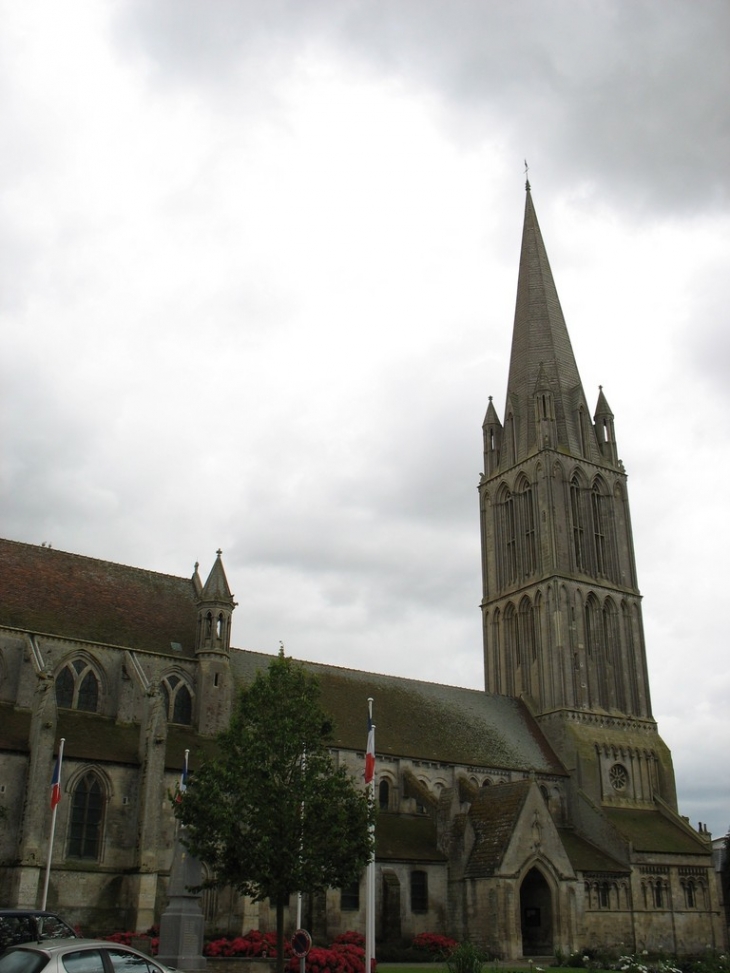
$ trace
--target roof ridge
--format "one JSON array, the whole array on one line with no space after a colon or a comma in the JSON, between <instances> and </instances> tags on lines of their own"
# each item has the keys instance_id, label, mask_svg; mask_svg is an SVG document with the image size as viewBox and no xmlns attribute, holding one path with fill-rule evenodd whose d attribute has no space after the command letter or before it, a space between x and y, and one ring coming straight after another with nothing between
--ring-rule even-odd
<instances>
[{"instance_id":1,"label":"roof ridge","mask_svg":"<svg viewBox=\"0 0 730 973\"><path fill-rule=\"evenodd\" d=\"M291 656L295 663L300 663L309 668L316 668L320 670L334 670L335 672L350 673L361 676L372 676L396 680L413 684L446 689L454 689L471 692L483 696L493 696L502 698L502 694L490 693L483 689L475 687L425 680L393 673L379 672L357 668L340 666L333 663L315 661ZM231 646L231 652L241 652L273 659L277 656L258 650ZM503 697L513 702L519 702L513 697Z\"/></svg>"},{"instance_id":2,"label":"roof ridge","mask_svg":"<svg viewBox=\"0 0 730 973\"><path fill-rule=\"evenodd\" d=\"M170 573L127 564L122 562L99 558L53 547L47 544L36 544L5 538L0 538L0 545L4 544L33 549L39 551L46 551L53 555L59 554L63 556L95 563L101 565L109 565L142 574L169 578L179 581L189 581L190 577L183 575L175 575Z\"/></svg>"}]
</instances>

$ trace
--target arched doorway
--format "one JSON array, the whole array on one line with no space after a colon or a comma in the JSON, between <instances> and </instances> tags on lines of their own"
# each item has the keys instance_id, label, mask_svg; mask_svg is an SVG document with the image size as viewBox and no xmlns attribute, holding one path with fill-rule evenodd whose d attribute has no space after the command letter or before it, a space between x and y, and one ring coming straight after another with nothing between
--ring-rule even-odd
<instances>
[{"instance_id":1,"label":"arched doorway","mask_svg":"<svg viewBox=\"0 0 730 973\"><path fill-rule=\"evenodd\" d=\"M523 955L551 955L553 951L553 916L551 891L545 878L539 868L533 867L525 876L520 889L520 911L523 951Z\"/></svg>"}]
</instances>

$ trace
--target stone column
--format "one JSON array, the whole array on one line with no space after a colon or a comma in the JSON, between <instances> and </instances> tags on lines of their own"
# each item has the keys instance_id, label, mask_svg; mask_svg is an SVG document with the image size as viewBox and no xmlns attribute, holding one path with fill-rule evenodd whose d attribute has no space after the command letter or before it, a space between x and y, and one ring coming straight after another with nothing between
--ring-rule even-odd
<instances>
[{"instance_id":1,"label":"stone column","mask_svg":"<svg viewBox=\"0 0 730 973\"><path fill-rule=\"evenodd\" d=\"M162 964L186 971L196 971L205 969L206 961L202 954L203 946L204 920L200 903L200 894L189 891L192 887L199 886L202 881L202 867L199 861L192 856L177 837L169 885L169 903L161 918L159 952L157 958Z\"/></svg>"}]
</instances>

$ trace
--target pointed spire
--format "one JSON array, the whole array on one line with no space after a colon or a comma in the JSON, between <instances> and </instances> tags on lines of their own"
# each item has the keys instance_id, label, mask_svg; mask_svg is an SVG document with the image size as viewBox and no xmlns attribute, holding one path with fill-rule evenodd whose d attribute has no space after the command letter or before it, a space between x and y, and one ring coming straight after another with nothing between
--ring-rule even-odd
<instances>
[{"instance_id":1,"label":"pointed spire","mask_svg":"<svg viewBox=\"0 0 730 973\"><path fill-rule=\"evenodd\" d=\"M612 420L614 417L603 391L603 386L599 386L599 394L596 407L594 414L594 418L597 422L599 418L610 417Z\"/></svg>"},{"instance_id":2,"label":"pointed spire","mask_svg":"<svg viewBox=\"0 0 730 973\"><path fill-rule=\"evenodd\" d=\"M233 599L222 562L222 551L218 548L216 560L205 584L202 591L201 598L206 601L227 602L233 602Z\"/></svg>"},{"instance_id":3,"label":"pointed spire","mask_svg":"<svg viewBox=\"0 0 730 973\"><path fill-rule=\"evenodd\" d=\"M620 465L618 458L615 436L614 417L603 391L603 387L599 385L599 395L594 416L596 432L600 449L604 458L615 465Z\"/></svg>"},{"instance_id":4,"label":"pointed spire","mask_svg":"<svg viewBox=\"0 0 730 973\"><path fill-rule=\"evenodd\" d=\"M228 652L230 645L231 617L236 604L230 590L222 562L222 552L219 548L214 564L198 598L198 634L196 648L197 653L215 653Z\"/></svg>"},{"instance_id":5,"label":"pointed spire","mask_svg":"<svg viewBox=\"0 0 730 973\"><path fill-rule=\"evenodd\" d=\"M491 476L499 467L502 436L502 426L493 403L491 394L483 425L484 451L484 475Z\"/></svg>"},{"instance_id":6,"label":"pointed spire","mask_svg":"<svg viewBox=\"0 0 730 973\"><path fill-rule=\"evenodd\" d=\"M492 425L502 427L493 403L493 398L490 394L487 410L483 424L483 428L485 428Z\"/></svg>"},{"instance_id":7,"label":"pointed spire","mask_svg":"<svg viewBox=\"0 0 730 973\"><path fill-rule=\"evenodd\" d=\"M196 596L199 597L201 596L203 588L202 582L200 578L199 571L199 562L195 561L194 570L192 577L192 581Z\"/></svg>"},{"instance_id":8,"label":"pointed spire","mask_svg":"<svg viewBox=\"0 0 730 973\"><path fill-rule=\"evenodd\" d=\"M596 459L600 456L578 370L536 214L528 181L521 249L515 315L505 412L505 427L510 438L507 449L503 451L505 462L518 462L539 445L536 425L534 399L537 383L543 390L550 389L553 398L556 446L565 449L573 455Z\"/></svg>"}]
</instances>

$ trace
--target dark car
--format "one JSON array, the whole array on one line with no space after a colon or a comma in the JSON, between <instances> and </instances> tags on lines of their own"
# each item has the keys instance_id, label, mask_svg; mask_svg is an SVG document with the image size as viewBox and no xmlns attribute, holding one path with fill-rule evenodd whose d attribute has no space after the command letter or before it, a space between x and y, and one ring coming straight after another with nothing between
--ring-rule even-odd
<instances>
[{"instance_id":1,"label":"dark car","mask_svg":"<svg viewBox=\"0 0 730 973\"><path fill-rule=\"evenodd\" d=\"M131 947L109 941L76 938L68 939L49 940L12 946L0 955L0 973L171 973L170 969Z\"/></svg>"},{"instance_id":2,"label":"dark car","mask_svg":"<svg viewBox=\"0 0 730 973\"><path fill-rule=\"evenodd\" d=\"M29 942L39 942L47 939L70 938L75 938L76 934L73 928L60 917L54 913L41 910L28 910L0 909L0 951L12 945Z\"/></svg>"}]
</instances>

